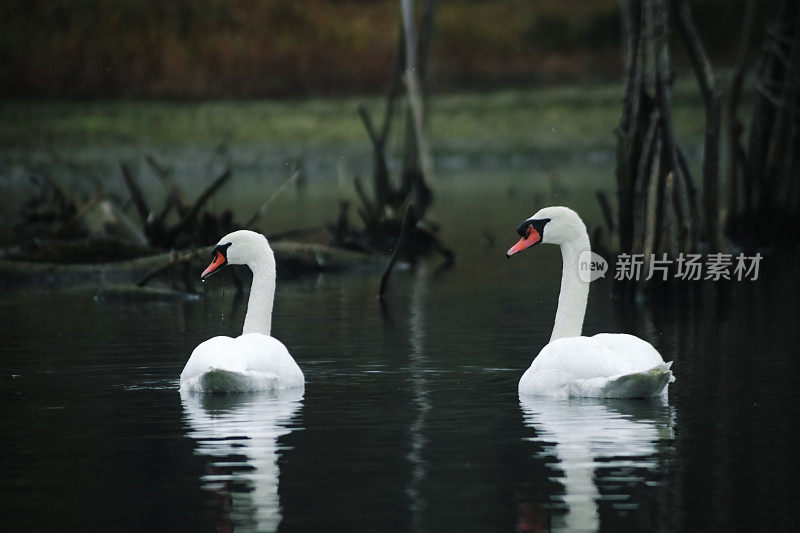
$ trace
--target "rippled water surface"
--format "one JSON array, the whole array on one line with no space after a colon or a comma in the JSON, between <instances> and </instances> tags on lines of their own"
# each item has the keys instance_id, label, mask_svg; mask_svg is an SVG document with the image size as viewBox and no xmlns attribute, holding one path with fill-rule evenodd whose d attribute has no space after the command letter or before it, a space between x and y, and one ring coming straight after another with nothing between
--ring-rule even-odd
<instances>
[{"instance_id":1,"label":"rippled water surface","mask_svg":"<svg viewBox=\"0 0 800 533\"><path fill-rule=\"evenodd\" d=\"M305 396L183 396L177 391L179 373L194 346L215 333L238 334L244 314L225 275L213 280L200 297L191 299L97 296L95 291L8 290L0 294L0 385L3 444L2 507L7 530L245 530L498 531L575 530L790 530L797 523L799 466L796 424L800 400L800 359L797 354L798 286L790 260L771 265L759 283L721 285L700 295L661 296L643 304L612 299L605 280L593 285L584 332L633 332L652 342L673 365L677 378L668 401L560 401L517 397L518 378L549 337L557 296L560 262L558 250L543 248L506 262L502 253L518 222L530 214L516 204L486 220L478 198L457 224L444 218L448 241L459 251L459 264L448 272L437 272L435 263L395 272L386 308L382 312L375 297L378 273L279 279L273 331L290 349L307 376ZM488 223L498 242L481 237Z\"/></svg>"}]
</instances>

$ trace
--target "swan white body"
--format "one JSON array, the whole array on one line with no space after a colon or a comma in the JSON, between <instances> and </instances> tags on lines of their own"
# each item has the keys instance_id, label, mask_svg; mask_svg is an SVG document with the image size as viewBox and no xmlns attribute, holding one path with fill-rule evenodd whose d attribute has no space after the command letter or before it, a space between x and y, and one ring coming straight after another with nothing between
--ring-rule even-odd
<instances>
[{"instance_id":1,"label":"swan white body","mask_svg":"<svg viewBox=\"0 0 800 533\"><path fill-rule=\"evenodd\" d=\"M553 332L549 343L540 352L519 382L520 394L566 397L591 397L624 398L653 397L667 394L668 384L675 380L670 370L671 363L665 363L660 354L646 341L627 334L599 334L592 337L581 336L590 283L579 276L581 254L590 250L588 235L580 217L569 208L557 206L542 209L520 226L521 241L508 251L509 256L536 244L549 243L561 245L563 263L561 289Z\"/></svg>"},{"instance_id":2,"label":"swan white body","mask_svg":"<svg viewBox=\"0 0 800 533\"><path fill-rule=\"evenodd\" d=\"M203 342L194 349L180 376L180 390L191 392L247 392L296 388L301 389L305 386L303 373L286 348L280 341L270 336L272 310L274 297L276 272L274 255L265 237L255 232L240 230L223 237L217 245L214 262L203 274L204 278L227 264L246 264L253 271L253 279L242 336L234 338L223 336L215 337Z\"/></svg>"},{"instance_id":3,"label":"swan white body","mask_svg":"<svg viewBox=\"0 0 800 533\"><path fill-rule=\"evenodd\" d=\"M566 397L596 397L619 398L653 397L666 392L671 377L670 364L665 363L658 352L647 342L632 335L603 333L590 337L582 336L556 339L543 348L520 380L519 392L524 394Z\"/></svg>"}]
</instances>

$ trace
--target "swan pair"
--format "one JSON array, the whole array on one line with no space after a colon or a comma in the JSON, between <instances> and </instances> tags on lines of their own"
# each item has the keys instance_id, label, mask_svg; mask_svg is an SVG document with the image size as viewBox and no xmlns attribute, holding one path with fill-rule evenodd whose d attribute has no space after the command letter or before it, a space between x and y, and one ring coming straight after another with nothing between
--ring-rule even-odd
<instances>
[{"instance_id":1,"label":"swan pair","mask_svg":"<svg viewBox=\"0 0 800 533\"><path fill-rule=\"evenodd\" d=\"M543 208L519 226L520 241L507 251L507 258L539 243L560 244L563 258L561 289L555 323L550 342L543 348L520 380L519 393L530 395L625 398L658 396L666 394L669 382L674 381L669 365L650 344L643 340L627 334L599 334L592 337L581 336L590 283L579 277L579 257L591 248L585 226L575 212L564 206ZM193 352L181 374L181 390L192 392L242 392L264 390L301 389L305 386L303 373L282 343L270 335L276 272L274 254L265 237L252 231L240 230L223 237L213 250L213 260L200 277L204 280L227 265L246 264L254 274L242 336L235 338L218 336L201 343Z\"/></svg>"}]
</instances>

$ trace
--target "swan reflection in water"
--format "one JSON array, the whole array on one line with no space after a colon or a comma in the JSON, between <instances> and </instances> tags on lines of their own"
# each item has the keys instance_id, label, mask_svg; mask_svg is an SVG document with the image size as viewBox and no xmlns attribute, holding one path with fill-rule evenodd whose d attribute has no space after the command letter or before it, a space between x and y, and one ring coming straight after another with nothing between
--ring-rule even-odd
<instances>
[{"instance_id":1,"label":"swan reflection in water","mask_svg":"<svg viewBox=\"0 0 800 533\"><path fill-rule=\"evenodd\" d=\"M636 508L637 504L631 501L635 487L640 484L651 484L659 468L659 443L673 440L674 412L664 398L641 400L577 399L560 399L519 395L525 424L535 430L537 436L529 440L541 443L538 454L551 470L559 471L552 477L564 487L564 495L551 495L550 507L554 510L563 509L567 514L550 513L552 521L551 528L557 530L582 531L598 530L600 526L599 507L601 500L608 500L612 509L621 514ZM532 517L530 521L541 524L541 517ZM529 521L523 516L521 522Z\"/></svg>"},{"instance_id":2,"label":"swan reflection in water","mask_svg":"<svg viewBox=\"0 0 800 533\"><path fill-rule=\"evenodd\" d=\"M278 458L283 450L278 441L279 437L289 434L295 426L294 419L301 406L302 392L223 394L197 394L181 391L187 435L197 442L196 454L208 457L206 472L201 478L203 487L211 496L210 503L218 531L231 531L238 526L265 532L276 530L281 520L281 511L278 492L279 478Z\"/></svg>"}]
</instances>

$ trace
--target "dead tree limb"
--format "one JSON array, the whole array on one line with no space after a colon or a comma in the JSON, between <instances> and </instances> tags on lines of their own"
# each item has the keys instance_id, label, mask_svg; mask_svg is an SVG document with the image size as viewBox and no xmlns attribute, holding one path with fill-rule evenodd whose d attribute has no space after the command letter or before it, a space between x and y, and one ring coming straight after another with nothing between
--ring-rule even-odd
<instances>
[{"instance_id":1,"label":"dead tree limb","mask_svg":"<svg viewBox=\"0 0 800 533\"><path fill-rule=\"evenodd\" d=\"M405 208L402 220L400 232L398 237L391 257L381 277L378 292L378 299L384 299L389 278L399 255L405 247L407 239L407 235L410 230L411 221L414 217L413 210L413 204L409 203Z\"/></svg>"},{"instance_id":2,"label":"dead tree limb","mask_svg":"<svg viewBox=\"0 0 800 533\"><path fill-rule=\"evenodd\" d=\"M653 23L655 54L655 88L657 105L659 110L659 122L661 133L660 139L662 144L663 151L659 153L659 171L656 176L658 183L650 185L657 187L655 212L658 219L664 217L664 199L661 193L664 189L664 184L667 174L677 168L677 153L672 120L671 101L670 58L668 39L669 30L667 0L654 0L653 5ZM660 248L657 239L650 251ZM656 233L656 239L660 238L660 233Z\"/></svg>"},{"instance_id":3,"label":"dead tree limb","mask_svg":"<svg viewBox=\"0 0 800 533\"><path fill-rule=\"evenodd\" d=\"M124 163L120 163L120 168L125 182L143 225L143 226L147 225L149 215L150 211L141 189L132 174L128 166Z\"/></svg>"},{"instance_id":4,"label":"dead tree limb","mask_svg":"<svg viewBox=\"0 0 800 533\"><path fill-rule=\"evenodd\" d=\"M390 120L389 116L385 117L384 128L380 134L376 130L374 126L369 113L365 106L360 105L358 111L373 147L374 181L374 187L375 201L381 204L389 203L393 195L391 184L389 180L388 168L386 163L385 150L385 145L386 137L382 132L389 132L386 128ZM394 104L387 103L387 107ZM389 101L393 99L390 94Z\"/></svg>"},{"instance_id":5,"label":"dead tree limb","mask_svg":"<svg viewBox=\"0 0 800 533\"><path fill-rule=\"evenodd\" d=\"M607 196L603 191L597 191L596 196L600 205L602 214L610 237L612 240L615 233L615 227L610 203Z\"/></svg>"},{"instance_id":6,"label":"dead tree limb","mask_svg":"<svg viewBox=\"0 0 800 533\"><path fill-rule=\"evenodd\" d=\"M424 133L424 114L422 92L420 84L418 65L418 41L414 18L414 0L401 0L401 8L404 34L405 38L405 66L404 81L406 85L409 103L412 114L423 179L427 184L433 175L433 168L431 156Z\"/></svg>"},{"instance_id":7,"label":"dead tree limb","mask_svg":"<svg viewBox=\"0 0 800 533\"><path fill-rule=\"evenodd\" d=\"M432 45L435 27L436 0L426 0L419 27L417 48L419 56L418 63L422 88L423 104L427 110L428 104L428 98L433 81L433 65L434 59L433 55L434 49ZM426 122L425 126L427 127L427 114L424 118Z\"/></svg>"},{"instance_id":8,"label":"dead tree limb","mask_svg":"<svg viewBox=\"0 0 800 533\"><path fill-rule=\"evenodd\" d=\"M690 224L689 228L690 234L690 242L689 251L693 251L697 249L698 241L698 227L700 220L696 188L688 166L686 158L681 148L677 146L678 166L679 174L686 190L688 208L689 212Z\"/></svg>"},{"instance_id":9,"label":"dead tree limb","mask_svg":"<svg viewBox=\"0 0 800 533\"><path fill-rule=\"evenodd\" d=\"M742 156L743 152L741 141L743 126L738 117L738 111L746 70L749 54L753 42L754 32L753 20L755 12L755 0L748 0L744 12L736 64L732 76L726 110L729 158L728 165L728 185L727 200L728 218L739 216L738 200L740 184L740 168L744 163Z\"/></svg>"},{"instance_id":10,"label":"dead tree limb","mask_svg":"<svg viewBox=\"0 0 800 533\"><path fill-rule=\"evenodd\" d=\"M633 236L632 215L634 208L634 182L636 177L634 163L635 159L631 153L634 146L634 138L638 130L631 123L638 120L639 103L641 92L640 47L641 17L636 16L632 0L620 0L623 44L626 50L625 57L626 89L623 96L622 113L619 126L614 130L617 141L617 156L616 173L617 189L619 246L627 250L631 248Z\"/></svg>"},{"instance_id":11,"label":"dead tree limb","mask_svg":"<svg viewBox=\"0 0 800 533\"><path fill-rule=\"evenodd\" d=\"M154 171L166 188L174 203L174 207L178 210L179 216L184 216L190 207L183 192L173 178L171 169L161 164L152 155L148 155L144 158L148 164Z\"/></svg>"},{"instance_id":12,"label":"dead tree limb","mask_svg":"<svg viewBox=\"0 0 800 533\"><path fill-rule=\"evenodd\" d=\"M673 197L674 189L674 171L670 171L667 175L664 181L664 188L662 192L664 199L663 217L660 222L661 226L660 231L662 235L660 239L661 245L661 254L666 253L672 257L676 257L678 248L675 237L674 232L677 227L675 216Z\"/></svg>"},{"instance_id":13,"label":"dead tree limb","mask_svg":"<svg viewBox=\"0 0 800 533\"><path fill-rule=\"evenodd\" d=\"M698 35L692 19L687 0L671 0L676 23L685 45L703 98L706 113L703 170L703 197L706 240L711 251L718 251L720 247L719 208L719 193L718 189L719 171L721 115L721 98L710 62Z\"/></svg>"},{"instance_id":14,"label":"dead tree limb","mask_svg":"<svg viewBox=\"0 0 800 533\"><path fill-rule=\"evenodd\" d=\"M206 203L218 190L223 184L229 180L232 174L230 169L226 168L224 172L211 184L205 189L178 223L167 234L167 238L169 242L173 242L176 236L180 234L185 228L189 224L196 219L197 215Z\"/></svg>"},{"instance_id":15,"label":"dead tree limb","mask_svg":"<svg viewBox=\"0 0 800 533\"><path fill-rule=\"evenodd\" d=\"M620 4L622 27L623 44L625 47L625 57L626 89L623 98L623 113L620 122L619 129L626 132L629 128L632 112L632 101L636 89L637 77L637 68L639 48L640 30L640 23L639 18L634 14L633 0L620 0Z\"/></svg>"},{"instance_id":16,"label":"dead tree limb","mask_svg":"<svg viewBox=\"0 0 800 533\"><path fill-rule=\"evenodd\" d=\"M364 188L360 177L356 176L354 179L354 185L357 194L362 203L362 218L367 227L368 231L375 231L379 223L380 214L377 210L376 206L370 201Z\"/></svg>"}]
</instances>

